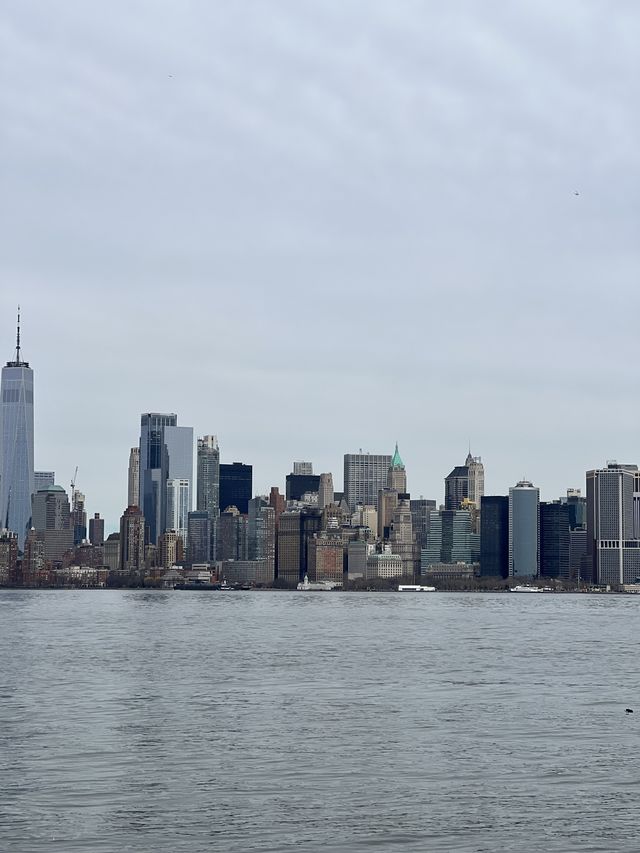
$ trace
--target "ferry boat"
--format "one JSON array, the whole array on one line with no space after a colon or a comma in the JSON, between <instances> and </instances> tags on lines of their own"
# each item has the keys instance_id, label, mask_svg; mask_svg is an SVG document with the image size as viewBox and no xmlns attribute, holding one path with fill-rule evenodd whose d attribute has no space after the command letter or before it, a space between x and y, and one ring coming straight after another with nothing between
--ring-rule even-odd
<instances>
[{"instance_id":1,"label":"ferry boat","mask_svg":"<svg viewBox=\"0 0 640 853\"><path fill-rule=\"evenodd\" d=\"M309 581L308 577L305 573L304 580L297 584L297 591L331 591L342 587L342 584L332 581L321 581L313 582Z\"/></svg>"},{"instance_id":2,"label":"ferry boat","mask_svg":"<svg viewBox=\"0 0 640 853\"><path fill-rule=\"evenodd\" d=\"M531 586L527 585L518 585L511 588L511 592L526 593L541 593L545 591L542 587Z\"/></svg>"},{"instance_id":3,"label":"ferry boat","mask_svg":"<svg viewBox=\"0 0 640 853\"><path fill-rule=\"evenodd\" d=\"M436 588L432 586L412 585L398 585L398 592L435 592Z\"/></svg>"}]
</instances>

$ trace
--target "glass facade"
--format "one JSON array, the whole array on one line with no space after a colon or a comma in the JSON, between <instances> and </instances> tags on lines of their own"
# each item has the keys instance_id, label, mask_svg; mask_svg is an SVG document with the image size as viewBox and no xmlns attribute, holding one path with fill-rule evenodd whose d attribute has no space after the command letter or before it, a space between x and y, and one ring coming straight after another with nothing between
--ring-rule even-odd
<instances>
[{"instance_id":1,"label":"glass facade","mask_svg":"<svg viewBox=\"0 0 640 853\"><path fill-rule=\"evenodd\" d=\"M570 510L567 504L555 503L540 503L540 572L542 576L561 579L570 579Z\"/></svg>"},{"instance_id":2,"label":"glass facade","mask_svg":"<svg viewBox=\"0 0 640 853\"><path fill-rule=\"evenodd\" d=\"M509 490L509 576L516 578L532 578L539 576L539 490L529 482L523 481Z\"/></svg>"},{"instance_id":3,"label":"glass facade","mask_svg":"<svg viewBox=\"0 0 640 853\"><path fill-rule=\"evenodd\" d=\"M481 514L480 519L481 539L480 572L482 576L507 578L509 570L509 500L507 496L482 496L481 501Z\"/></svg>"},{"instance_id":4,"label":"glass facade","mask_svg":"<svg viewBox=\"0 0 640 853\"><path fill-rule=\"evenodd\" d=\"M33 372L25 361L10 362L3 368L0 386L1 455L0 480L0 529L5 527L17 534L19 550L23 550L32 515L31 501L34 490L34 383Z\"/></svg>"},{"instance_id":5,"label":"glass facade","mask_svg":"<svg viewBox=\"0 0 640 853\"><path fill-rule=\"evenodd\" d=\"M242 515L246 515L248 511L248 503L252 496L252 466L237 462L232 464L220 464L220 480L219 491L221 512L234 505Z\"/></svg>"}]
</instances>

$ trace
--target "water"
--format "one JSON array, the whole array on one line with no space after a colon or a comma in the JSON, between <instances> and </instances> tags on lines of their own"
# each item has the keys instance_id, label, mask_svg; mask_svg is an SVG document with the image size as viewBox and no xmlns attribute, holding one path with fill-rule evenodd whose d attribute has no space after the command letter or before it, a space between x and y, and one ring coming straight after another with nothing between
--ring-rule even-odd
<instances>
[{"instance_id":1,"label":"water","mask_svg":"<svg viewBox=\"0 0 640 853\"><path fill-rule=\"evenodd\" d=\"M638 851L640 684L636 635L640 598L629 596L407 594L1 591L0 600L0 849L18 853L64 851L173 851L487 851Z\"/></svg>"}]
</instances>

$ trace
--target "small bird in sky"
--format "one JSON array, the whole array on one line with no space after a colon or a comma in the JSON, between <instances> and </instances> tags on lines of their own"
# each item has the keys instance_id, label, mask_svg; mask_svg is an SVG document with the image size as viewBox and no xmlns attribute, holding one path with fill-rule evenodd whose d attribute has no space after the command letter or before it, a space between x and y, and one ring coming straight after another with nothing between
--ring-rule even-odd
<instances>
[{"instance_id":1,"label":"small bird in sky","mask_svg":"<svg viewBox=\"0 0 640 853\"><path fill-rule=\"evenodd\" d=\"M626 715L627 714L629 714L634 713L633 709L627 708L625 710Z\"/></svg>"},{"instance_id":2,"label":"small bird in sky","mask_svg":"<svg viewBox=\"0 0 640 853\"><path fill-rule=\"evenodd\" d=\"M580 194L578 191L574 191L574 195L577 196L581 195Z\"/></svg>"}]
</instances>

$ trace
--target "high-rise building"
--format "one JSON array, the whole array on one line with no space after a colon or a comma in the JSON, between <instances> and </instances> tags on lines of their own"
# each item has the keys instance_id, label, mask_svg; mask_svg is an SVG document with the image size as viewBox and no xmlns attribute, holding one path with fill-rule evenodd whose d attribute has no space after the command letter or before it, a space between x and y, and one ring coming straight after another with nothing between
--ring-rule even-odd
<instances>
[{"instance_id":1,"label":"high-rise building","mask_svg":"<svg viewBox=\"0 0 640 853\"><path fill-rule=\"evenodd\" d=\"M387 476L387 487L399 493L407 493L407 487L406 470L403 462L400 456L398 448L398 443L396 442L394 455L392 457Z\"/></svg>"},{"instance_id":2,"label":"high-rise building","mask_svg":"<svg viewBox=\"0 0 640 853\"><path fill-rule=\"evenodd\" d=\"M237 507L230 505L217 519L217 548L216 557L217 561L238 560L248 560L248 529L247 516L239 513Z\"/></svg>"},{"instance_id":3,"label":"high-rise building","mask_svg":"<svg viewBox=\"0 0 640 853\"><path fill-rule=\"evenodd\" d=\"M631 582L640 575L640 542L634 517L636 486L638 478L638 469L636 465L625 465L610 461L606 468L587 471L587 557L592 577L584 579L606 585L619 585Z\"/></svg>"},{"instance_id":4,"label":"high-rise building","mask_svg":"<svg viewBox=\"0 0 640 853\"><path fill-rule=\"evenodd\" d=\"M322 523L322 511L315 509L304 509L300 511L285 512L280 516L278 532L278 578L286 580L291 583L298 583L307 572L308 550L308 542L313 535L321 531Z\"/></svg>"},{"instance_id":5,"label":"high-rise building","mask_svg":"<svg viewBox=\"0 0 640 853\"><path fill-rule=\"evenodd\" d=\"M89 520L89 540L92 545L99 547L104 544L104 519L101 518L99 513L95 513L93 518Z\"/></svg>"},{"instance_id":6,"label":"high-rise building","mask_svg":"<svg viewBox=\"0 0 640 853\"><path fill-rule=\"evenodd\" d=\"M184 478L168 478L167 483L167 510L165 522L166 529L175 531L180 538L186 543L187 539L188 517L191 511L191 480Z\"/></svg>"},{"instance_id":7,"label":"high-rise building","mask_svg":"<svg viewBox=\"0 0 640 853\"><path fill-rule=\"evenodd\" d=\"M211 520L211 540L208 559L214 559L216 551L216 541L217 519L220 513L220 455L218 441L216 435L207 435L197 440L197 499L196 506L198 512L207 512Z\"/></svg>"},{"instance_id":8,"label":"high-rise building","mask_svg":"<svg viewBox=\"0 0 640 853\"><path fill-rule=\"evenodd\" d=\"M507 578L509 573L509 496L490 496L482 495L481 500L480 527L481 539L480 562L480 572L482 576Z\"/></svg>"},{"instance_id":9,"label":"high-rise building","mask_svg":"<svg viewBox=\"0 0 640 853\"><path fill-rule=\"evenodd\" d=\"M306 573L311 581L330 581L342 583L344 570L344 548L340 530L336 521L331 519L326 531L312 534L307 543L307 569Z\"/></svg>"},{"instance_id":10,"label":"high-rise building","mask_svg":"<svg viewBox=\"0 0 640 853\"><path fill-rule=\"evenodd\" d=\"M293 466L293 475L301 475L308 476L313 475L313 466L311 462L301 461L294 461Z\"/></svg>"},{"instance_id":11,"label":"high-rise building","mask_svg":"<svg viewBox=\"0 0 640 853\"><path fill-rule=\"evenodd\" d=\"M392 553L401 555L403 565L403 574L407 576L413 575L415 571L414 556L414 542L412 526L412 518L409 494L399 494L397 506L394 511L390 527L389 538Z\"/></svg>"},{"instance_id":12,"label":"high-rise building","mask_svg":"<svg viewBox=\"0 0 640 853\"><path fill-rule=\"evenodd\" d=\"M513 578L533 578L540 575L539 532L540 517L539 508L539 489L533 486L531 482L523 480L509 489L509 576Z\"/></svg>"},{"instance_id":13,"label":"high-rise building","mask_svg":"<svg viewBox=\"0 0 640 853\"><path fill-rule=\"evenodd\" d=\"M478 562L480 554L480 536L473 532L471 513L464 510L443 510L430 512L429 529L426 548L421 553L421 574L427 573L431 565L442 564L463 563L470 564Z\"/></svg>"},{"instance_id":14,"label":"high-rise building","mask_svg":"<svg viewBox=\"0 0 640 853\"><path fill-rule=\"evenodd\" d=\"M330 505L334 502L334 491L332 475L331 473L322 473L319 475L318 496L318 506L321 510Z\"/></svg>"},{"instance_id":15,"label":"high-rise building","mask_svg":"<svg viewBox=\"0 0 640 853\"><path fill-rule=\"evenodd\" d=\"M436 510L436 504L435 500L429 500L422 498L410 500L410 507L412 515L412 527L415 538L418 555L421 553L422 549L426 547L429 527L430 513Z\"/></svg>"},{"instance_id":16,"label":"high-rise building","mask_svg":"<svg viewBox=\"0 0 640 853\"><path fill-rule=\"evenodd\" d=\"M248 560L267 561L271 581L273 580L275 571L275 549L276 545L275 510L269 503L267 497L259 496L249 500L248 513Z\"/></svg>"},{"instance_id":17,"label":"high-rise building","mask_svg":"<svg viewBox=\"0 0 640 853\"><path fill-rule=\"evenodd\" d=\"M87 539L87 515L85 509L85 495L74 488L72 493L71 521L73 532L73 544L77 545Z\"/></svg>"},{"instance_id":18,"label":"high-rise building","mask_svg":"<svg viewBox=\"0 0 640 853\"><path fill-rule=\"evenodd\" d=\"M306 493L318 493L319 489L320 479L320 475L290 473L286 477L286 501L302 501L303 497Z\"/></svg>"},{"instance_id":19,"label":"high-rise building","mask_svg":"<svg viewBox=\"0 0 640 853\"><path fill-rule=\"evenodd\" d=\"M568 504L559 502L540 502L540 575L546 577L564 580L570 580L570 516Z\"/></svg>"},{"instance_id":20,"label":"high-rise building","mask_svg":"<svg viewBox=\"0 0 640 853\"><path fill-rule=\"evenodd\" d=\"M128 471L128 506L140 506L141 501L140 494L140 447L133 447L130 451Z\"/></svg>"},{"instance_id":21,"label":"high-rise building","mask_svg":"<svg viewBox=\"0 0 640 853\"><path fill-rule=\"evenodd\" d=\"M141 430L139 459L140 505L149 534L149 541L155 545L165 526L167 490L166 483L169 476L169 461L165 438L165 428L177 426L177 414L143 413L141 417Z\"/></svg>"},{"instance_id":22,"label":"high-rise building","mask_svg":"<svg viewBox=\"0 0 640 853\"><path fill-rule=\"evenodd\" d=\"M238 462L230 464L220 464L220 508L223 512L228 506L235 506L241 514L246 515L248 511L248 503L252 496L252 466Z\"/></svg>"},{"instance_id":23,"label":"high-rise building","mask_svg":"<svg viewBox=\"0 0 640 853\"><path fill-rule=\"evenodd\" d=\"M566 498L560 500L568 506L569 516L570 529L573 530L580 528L586 528L586 498L581 495L581 489L571 488L567 490Z\"/></svg>"},{"instance_id":24,"label":"high-rise building","mask_svg":"<svg viewBox=\"0 0 640 853\"><path fill-rule=\"evenodd\" d=\"M51 486L55 485L55 472L51 471L34 471L34 494L39 490L48 488Z\"/></svg>"},{"instance_id":25,"label":"high-rise building","mask_svg":"<svg viewBox=\"0 0 640 853\"><path fill-rule=\"evenodd\" d=\"M398 503L399 493L395 490L386 488L379 491L377 505L378 511L377 515L378 531L378 537L382 540L388 540L389 536L392 518Z\"/></svg>"},{"instance_id":26,"label":"high-rise building","mask_svg":"<svg viewBox=\"0 0 640 853\"><path fill-rule=\"evenodd\" d=\"M27 535L22 562L22 584L25 586L39 586L42 580L46 575L45 545L36 530L32 528Z\"/></svg>"},{"instance_id":27,"label":"high-rise building","mask_svg":"<svg viewBox=\"0 0 640 853\"><path fill-rule=\"evenodd\" d=\"M71 515L68 496L62 487L55 485L47 489L39 491L33 498L33 504L32 515L33 525L38 537L44 543L44 559L54 562L61 562L63 556L73 545L73 531L71 523Z\"/></svg>"},{"instance_id":28,"label":"high-rise building","mask_svg":"<svg viewBox=\"0 0 640 853\"><path fill-rule=\"evenodd\" d=\"M120 570L120 534L114 532L109 535L104 543L103 552L103 557L104 563L111 571L116 572Z\"/></svg>"},{"instance_id":29,"label":"high-rise building","mask_svg":"<svg viewBox=\"0 0 640 853\"><path fill-rule=\"evenodd\" d=\"M465 462L468 472L468 499L474 503L476 508L480 509L482 496L484 495L484 467L480 456L475 457L469 452L468 456Z\"/></svg>"},{"instance_id":30,"label":"high-rise building","mask_svg":"<svg viewBox=\"0 0 640 853\"><path fill-rule=\"evenodd\" d=\"M197 564L210 562L211 556L211 518L208 512L204 511L188 512L187 533L187 559L190 564Z\"/></svg>"},{"instance_id":31,"label":"high-rise building","mask_svg":"<svg viewBox=\"0 0 640 853\"><path fill-rule=\"evenodd\" d=\"M446 510L459 510L464 500L469 497L469 469L467 465L462 466L456 466L445 479L445 501L444 505Z\"/></svg>"},{"instance_id":32,"label":"high-rise building","mask_svg":"<svg viewBox=\"0 0 640 853\"><path fill-rule=\"evenodd\" d=\"M127 574L143 572L145 565L145 519L140 508L136 506L129 506L122 515L120 523L120 535L119 539L120 555L118 562L119 570ZM105 560L108 555L108 550L105 546ZM110 536L107 545L111 539Z\"/></svg>"},{"instance_id":33,"label":"high-rise building","mask_svg":"<svg viewBox=\"0 0 640 853\"><path fill-rule=\"evenodd\" d=\"M15 356L2 370L0 385L0 528L5 528L17 534L19 550L23 550L27 532L31 526L32 498L34 491L34 374L28 363L21 358L20 331L20 315L18 315L17 338Z\"/></svg>"},{"instance_id":34,"label":"high-rise building","mask_svg":"<svg viewBox=\"0 0 640 853\"><path fill-rule=\"evenodd\" d=\"M174 530L167 530L159 537L158 546L158 559L159 565L166 569L170 568L178 562L179 558L179 551L182 551L182 537Z\"/></svg>"},{"instance_id":35,"label":"high-rise building","mask_svg":"<svg viewBox=\"0 0 640 853\"><path fill-rule=\"evenodd\" d=\"M389 468L392 460L391 455L383 454L372 454L360 452L356 454L344 454L344 497L352 513L358 504L365 505L377 505L379 492L386 488Z\"/></svg>"}]
</instances>

